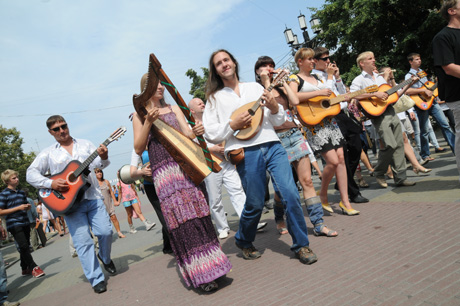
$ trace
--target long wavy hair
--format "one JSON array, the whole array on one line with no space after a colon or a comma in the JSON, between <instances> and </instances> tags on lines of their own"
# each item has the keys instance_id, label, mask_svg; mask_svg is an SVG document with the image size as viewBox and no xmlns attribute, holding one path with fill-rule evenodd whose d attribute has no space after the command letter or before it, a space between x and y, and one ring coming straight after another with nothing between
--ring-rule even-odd
<instances>
[{"instance_id":1,"label":"long wavy hair","mask_svg":"<svg viewBox=\"0 0 460 306\"><path fill-rule=\"evenodd\" d=\"M234 62L235 66L235 71L237 79L239 80L239 65L236 59L231 53L224 49L220 49L214 52L213 52L209 60L209 76L206 85L206 100L209 101L209 97L213 97L216 92L224 88L224 84L221 78L218 74L214 65L213 60L216 54L223 52L227 53L232 61Z\"/></svg>"}]
</instances>

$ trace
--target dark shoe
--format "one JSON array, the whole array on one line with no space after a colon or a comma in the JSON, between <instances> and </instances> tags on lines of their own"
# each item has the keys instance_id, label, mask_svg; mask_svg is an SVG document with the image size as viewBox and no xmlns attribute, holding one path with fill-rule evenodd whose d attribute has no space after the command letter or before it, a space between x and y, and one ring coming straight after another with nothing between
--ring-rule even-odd
<instances>
[{"instance_id":1,"label":"dark shoe","mask_svg":"<svg viewBox=\"0 0 460 306\"><path fill-rule=\"evenodd\" d=\"M409 186L413 186L417 183L413 182L406 180L405 180L401 182L396 185L396 186L400 187Z\"/></svg>"},{"instance_id":2,"label":"dark shoe","mask_svg":"<svg viewBox=\"0 0 460 306\"><path fill-rule=\"evenodd\" d=\"M96 284L93 288L94 292L99 294L104 292L107 291L107 287L106 286L105 281L101 281L100 283Z\"/></svg>"},{"instance_id":3,"label":"dark shoe","mask_svg":"<svg viewBox=\"0 0 460 306\"><path fill-rule=\"evenodd\" d=\"M211 281L211 282L205 284L201 284L200 287L203 291L208 292L210 292L218 289L218 285L215 281Z\"/></svg>"},{"instance_id":4,"label":"dark shoe","mask_svg":"<svg viewBox=\"0 0 460 306\"><path fill-rule=\"evenodd\" d=\"M302 247L296 254L296 257L299 258L299 259L301 263L309 265L314 263L317 261L317 257L309 247L305 246L306 247Z\"/></svg>"},{"instance_id":5,"label":"dark shoe","mask_svg":"<svg viewBox=\"0 0 460 306\"><path fill-rule=\"evenodd\" d=\"M109 274L114 275L117 273L116 268L112 260L111 261L109 264L105 264L100 257L99 254L97 256L100 261L102 262L105 269Z\"/></svg>"},{"instance_id":6,"label":"dark shoe","mask_svg":"<svg viewBox=\"0 0 460 306\"><path fill-rule=\"evenodd\" d=\"M441 153L446 151L446 149L444 148L438 147L440 148L435 148L435 153Z\"/></svg>"},{"instance_id":7,"label":"dark shoe","mask_svg":"<svg viewBox=\"0 0 460 306\"><path fill-rule=\"evenodd\" d=\"M163 249L163 254L172 254L173 252L173 250L171 249Z\"/></svg>"},{"instance_id":8,"label":"dark shoe","mask_svg":"<svg viewBox=\"0 0 460 306\"><path fill-rule=\"evenodd\" d=\"M30 269L25 269L23 270L22 271L22 276L27 276L32 275L32 270Z\"/></svg>"},{"instance_id":9,"label":"dark shoe","mask_svg":"<svg viewBox=\"0 0 460 306\"><path fill-rule=\"evenodd\" d=\"M359 193L355 198L351 198L350 201L354 203L365 203L369 202L369 200L361 195Z\"/></svg>"},{"instance_id":10,"label":"dark shoe","mask_svg":"<svg viewBox=\"0 0 460 306\"><path fill-rule=\"evenodd\" d=\"M260 252L253 246L252 246L248 248L244 248L240 246L235 242L236 246L243 251L243 258L247 260L252 260L260 258L261 256Z\"/></svg>"}]
</instances>

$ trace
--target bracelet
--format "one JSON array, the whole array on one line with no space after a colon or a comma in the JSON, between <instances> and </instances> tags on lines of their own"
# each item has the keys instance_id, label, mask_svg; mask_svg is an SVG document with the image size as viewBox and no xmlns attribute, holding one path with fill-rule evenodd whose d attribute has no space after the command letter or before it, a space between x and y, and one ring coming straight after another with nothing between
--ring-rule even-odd
<instances>
[{"instance_id":1,"label":"bracelet","mask_svg":"<svg viewBox=\"0 0 460 306\"><path fill-rule=\"evenodd\" d=\"M396 78L390 78L390 80L394 80Z\"/></svg>"}]
</instances>

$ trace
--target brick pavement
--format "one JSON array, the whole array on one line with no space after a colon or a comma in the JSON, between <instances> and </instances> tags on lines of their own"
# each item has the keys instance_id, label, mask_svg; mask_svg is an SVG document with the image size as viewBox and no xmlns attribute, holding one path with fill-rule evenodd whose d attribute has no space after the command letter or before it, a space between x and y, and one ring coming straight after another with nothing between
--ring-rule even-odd
<instances>
[{"instance_id":1,"label":"brick pavement","mask_svg":"<svg viewBox=\"0 0 460 306\"><path fill-rule=\"evenodd\" d=\"M319 258L318 262L310 266L300 264L289 249L291 239L289 235L280 236L276 231L272 212L262 216L269 224L266 231L257 235L255 244L264 254L259 260L245 261L234 244L233 231L228 239L222 241L223 249L233 264L233 270L225 277L218 281L220 288L217 292L208 294L186 287L180 277L174 258L161 253L161 235L158 227L151 232L145 232L137 219L138 233L125 239L115 239L113 246L113 259L120 273L108 279L108 292L100 295L94 294L89 284L84 277L78 259L70 257L67 247L67 239L55 237L48 246L33 253L35 259L44 269L48 276L41 279L22 278L17 264L8 269L10 295L9 300L20 300L22 305L166 305L172 304L205 305L238 304L265 305L460 305L460 234L458 230L460 193L458 177L454 157L449 153L433 155L438 158L427 165L434 169L432 174L418 177L412 171L408 171L409 178L417 181L417 186L394 188L391 181L388 189L379 189L373 178L364 175L372 187L363 191L363 195L372 199L370 203L352 205L362 213L358 216L343 216L338 206L338 194L330 189L330 197L335 213L325 215L326 224L340 233L336 238L316 237L312 235L311 225L308 220L310 245ZM116 210L123 230L128 229L121 209ZM155 219L153 211L147 204L142 208L148 218ZM230 222L232 230L238 229L236 215L231 215ZM233 213L225 196L227 211ZM315 179L315 186L319 187L319 180Z\"/></svg>"}]
</instances>

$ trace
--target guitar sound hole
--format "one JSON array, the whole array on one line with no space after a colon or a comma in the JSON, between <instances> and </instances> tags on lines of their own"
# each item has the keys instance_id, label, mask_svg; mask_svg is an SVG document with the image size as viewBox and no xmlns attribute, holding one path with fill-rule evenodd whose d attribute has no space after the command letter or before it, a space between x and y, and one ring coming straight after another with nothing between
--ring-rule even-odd
<instances>
[{"instance_id":1,"label":"guitar sound hole","mask_svg":"<svg viewBox=\"0 0 460 306\"><path fill-rule=\"evenodd\" d=\"M330 101L328 100L322 100L321 103L322 108L326 108L325 109L330 107Z\"/></svg>"},{"instance_id":2,"label":"guitar sound hole","mask_svg":"<svg viewBox=\"0 0 460 306\"><path fill-rule=\"evenodd\" d=\"M74 183L78 178L73 174L75 173L71 173L68 177L68 179L70 183Z\"/></svg>"}]
</instances>

